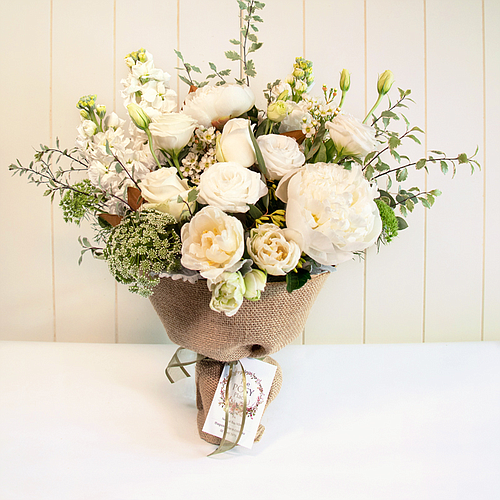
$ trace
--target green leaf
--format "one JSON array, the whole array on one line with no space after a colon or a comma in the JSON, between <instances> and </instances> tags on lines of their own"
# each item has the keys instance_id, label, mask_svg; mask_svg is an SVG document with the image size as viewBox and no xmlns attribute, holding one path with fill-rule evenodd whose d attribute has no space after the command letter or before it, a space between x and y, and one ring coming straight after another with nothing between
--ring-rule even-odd
<instances>
[{"instance_id":1,"label":"green leaf","mask_svg":"<svg viewBox=\"0 0 500 500\"><path fill-rule=\"evenodd\" d=\"M196 189L191 189L188 194L187 201L190 203L196 201L199 191Z\"/></svg>"},{"instance_id":2,"label":"green leaf","mask_svg":"<svg viewBox=\"0 0 500 500\"><path fill-rule=\"evenodd\" d=\"M440 164L442 173L445 174L447 173L449 168L448 164L444 161L441 161Z\"/></svg>"},{"instance_id":3,"label":"green leaf","mask_svg":"<svg viewBox=\"0 0 500 500\"><path fill-rule=\"evenodd\" d=\"M372 165L368 165L370 166L367 166L364 174L366 179L369 181L372 179L374 172L374 168Z\"/></svg>"},{"instance_id":4,"label":"green leaf","mask_svg":"<svg viewBox=\"0 0 500 500\"><path fill-rule=\"evenodd\" d=\"M256 205L249 204L249 216L256 220L263 216L263 214L261 210L255 206Z\"/></svg>"},{"instance_id":5,"label":"green leaf","mask_svg":"<svg viewBox=\"0 0 500 500\"><path fill-rule=\"evenodd\" d=\"M249 132L252 143L256 156L257 162L259 169L263 175L267 178L268 174L264 159L261 152L260 148L256 140L250 125L249 123L248 129L249 127Z\"/></svg>"},{"instance_id":6,"label":"green leaf","mask_svg":"<svg viewBox=\"0 0 500 500\"><path fill-rule=\"evenodd\" d=\"M324 143L321 143L320 147L316 155L315 155L313 163L321 162L324 163L327 161L327 152L326 147Z\"/></svg>"},{"instance_id":7,"label":"green leaf","mask_svg":"<svg viewBox=\"0 0 500 500\"><path fill-rule=\"evenodd\" d=\"M234 39L230 39L229 42L235 45L241 45L241 41Z\"/></svg>"},{"instance_id":8,"label":"green leaf","mask_svg":"<svg viewBox=\"0 0 500 500\"><path fill-rule=\"evenodd\" d=\"M419 144L421 144L421 141L415 136L411 134L409 135L407 135L407 137L412 139L414 141Z\"/></svg>"},{"instance_id":9,"label":"green leaf","mask_svg":"<svg viewBox=\"0 0 500 500\"><path fill-rule=\"evenodd\" d=\"M467 154L463 153L458 156L458 160L459 164L468 163L469 163L469 160Z\"/></svg>"},{"instance_id":10,"label":"green leaf","mask_svg":"<svg viewBox=\"0 0 500 500\"><path fill-rule=\"evenodd\" d=\"M381 159L379 156L376 166L377 171L378 171L382 172L390 169L390 166L381 160Z\"/></svg>"},{"instance_id":11,"label":"green leaf","mask_svg":"<svg viewBox=\"0 0 500 500\"><path fill-rule=\"evenodd\" d=\"M408 175L408 171L407 168L405 168L398 170L396 173L396 178L397 182L403 182L407 179Z\"/></svg>"},{"instance_id":12,"label":"green leaf","mask_svg":"<svg viewBox=\"0 0 500 500\"><path fill-rule=\"evenodd\" d=\"M113 156L113 154L110 148L109 142L107 139L105 145L106 152L108 155Z\"/></svg>"},{"instance_id":13,"label":"green leaf","mask_svg":"<svg viewBox=\"0 0 500 500\"><path fill-rule=\"evenodd\" d=\"M430 194L427 194L427 200L432 208L433 204L434 206L435 201L435 197Z\"/></svg>"},{"instance_id":14,"label":"green leaf","mask_svg":"<svg viewBox=\"0 0 500 500\"><path fill-rule=\"evenodd\" d=\"M416 163L416 169L419 170L423 168L426 164L427 159L423 158Z\"/></svg>"},{"instance_id":15,"label":"green leaf","mask_svg":"<svg viewBox=\"0 0 500 500\"><path fill-rule=\"evenodd\" d=\"M424 207L428 209L432 208L431 207L431 205L426 198L421 197L419 199Z\"/></svg>"},{"instance_id":16,"label":"green leaf","mask_svg":"<svg viewBox=\"0 0 500 500\"><path fill-rule=\"evenodd\" d=\"M422 133L426 133L423 130L416 126L412 127L409 131L409 132L416 131Z\"/></svg>"},{"instance_id":17,"label":"green leaf","mask_svg":"<svg viewBox=\"0 0 500 500\"><path fill-rule=\"evenodd\" d=\"M182 81L188 85L191 86L192 82L182 75L178 75L181 80Z\"/></svg>"},{"instance_id":18,"label":"green leaf","mask_svg":"<svg viewBox=\"0 0 500 500\"><path fill-rule=\"evenodd\" d=\"M405 219L401 218L403 217L396 216L396 217L398 224L398 230L400 231L405 229L409 226L408 225Z\"/></svg>"},{"instance_id":19,"label":"green leaf","mask_svg":"<svg viewBox=\"0 0 500 500\"><path fill-rule=\"evenodd\" d=\"M431 150L430 152L435 154L444 155L445 155L445 153L441 151L437 150Z\"/></svg>"},{"instance_id":20,"label":"green leaf","mask_svg":"<svg viewBox=\"0 0 500 500\"><path fill-rule=\"evenodd\" d=\"M401 140L396 136L391 136L389 139L388 143L390 148L393 149L397 148L401 143Z\"/></svg>"},{"instance_id":21,"label":"green leaf","mask_svg":"<svg viewBox=\"0 0 500 500\"><path fill-rule=\"evenodd\" d=\"M441 195L443 193L438 189L434 189L429 192L434 196L436 196L436 197Z\"/></svg>"},{"instance_id":22,"label":"green leaf","mask_svg":"<svg viewBox=\"0 0 500 500\"><path fill-rule=\"evenodd\" d=\"M413 211L415 204L413 200L407 199L405 203L405 207L411 212Z\"/></svg>"},{"instance_id":23,"label":"green leaf","mask_svg":"<svg viewBox=\"0 0 500 500\"><path fill-rule=\"evenodd\" d=\"M385 117L397 120L399 120L399 118L397 114L389 110L385 110L387 111L383 111L381 114L382 117Z\"/></svg>"},{"instance_id":24,"label":"green leaf","mask_svg":"<svg viewBox=\"0 0 500 500\"><path fill-rule=\"evenodd\" d=\"M250 53L254 52L263 46L263 42L259 42L257 43L252 43L248 51L248 53Z\"/></svg>"},{"instance_id":25,"label":"green leaf","mask_svg":"<svg viewBox=\"0 0 500 500\"><path fill-rule=\"evenodd\" d=\"M255 69L255 65L253 61L254 60L248 60L244 69L245 74L251 77L255 77L257 73L256 73Z\"/></svg>"},{"instance_id":26,"label":"green leaf","mask_svg":"<svg viewBox=\"0 0 500 500\"><path fill-rule=\"evenodd\" d=\"M257 22L263 22L263 20L260 16L256 15L252 16L252 19Z\"/></svg>"},{"instance_id":27,"label":"green leaf","mask_svg":"<svg viewBox=\"0 0 500 500\"><path fill-rule=\"evenodd\" d=\"M237 0L238 2L238 3L240 10L246 10L247 6L242 0Z\"/></svg>"},{"instance_id":28,"label":"green leaf","mask_svg":"<svg viewBox=\"0 0 500 500\"><path fill-rule=\"evenodd\" d=\"M229 59L233 61L236 61L241 60L241 55L234 51L226 51L225 54L225 56Z\"/></svg>"},{"instance_id":29,"label":"green leaf","mask_svg":"<svg viewBox=\"0 0 500 500\"><path fill-rule=\"evenodd\" d=\"M325 130L325 125L322 123L320 127L315 136L314 140L310 149L306 156L306 161L313 157L319 149L322 142Z\"/></svg>"},{"instance_id":30,"label":"green leaf","mask_svg":"<svg viewBox=\"0 0 500 500\"><path fill-rule=\"evenodd\" d=\"M311 277L310 273L307 271L302 269L298 269L297 272L291 271L286 275L287 291L290 293L296 290L301 288Z\"/></svg>"},{"instance_id":31,"label":"green leaf","mask_svg":"<svg viewBox=\"0 0 500 500\"><path fill-rule=\"evenodd\" d=\"M254 34L248 34L248 39L253 42L257 42L258 40L257 36Z\"/></svg>"},{"instance_id":32,"label":"green leaf","mask_svg":"<svg viewBox=\"0 0 500 500\"><path fill-rule=\"evenodd\" d=\"M184 62L184 59L180 51L178 51L174 49L174 51L179 59L183 62Z\"/></svg>"},{"instance_id":33,"label":"green leaf","mask_svg":"<svg viewBox=\"0 0 500 500\"><path fill-rule=\"evenodd\" d=\"M334 142L330 139L325 143L327 159L326 162L331 162L334 157L336 154L336 150Z\"/></svg>"}]
</instances>

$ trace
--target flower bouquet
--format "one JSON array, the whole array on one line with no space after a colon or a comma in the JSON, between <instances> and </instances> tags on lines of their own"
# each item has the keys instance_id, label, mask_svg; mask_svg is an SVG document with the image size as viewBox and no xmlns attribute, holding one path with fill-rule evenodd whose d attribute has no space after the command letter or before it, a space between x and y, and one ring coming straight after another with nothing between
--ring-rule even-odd
<instances>
[{"instance_id":1,"label":"flower bouquet","mask_svg":"<svg viewBox=\"0 0 500 500\"><path fill-rule=\"evenodd\" d=\"M122 96L130 119L128 124L115 113L108 113L92 94L78 100L81 120L74 149L40 146L31 165L11 164L10 170L45 188L45 196L60 194L63 220L78 224L87 218L95 229L93 241L81 237L82 252L106 261L113 276L132 291L150 299L173 342L196 353L198 423L201 437L217 444L221 440L201 430L225 364L252 356L276 365L269 355L293 341L303 329L307 314L329 272L374 245L387 244L408 226L404 218L419 203L430 209L440 190L425 191L404 185L410 168L426 169L435 163L444 173L460 164L478 165L473 155L462 154L452 157L436 150L429 156L414 161L398 151L405 140L418 142L421 129L411 125L402 112L410 101L410 90L401 90L389 98L395 76L386 70L377 79L375 104L363 120L352 116L345 110L351 75L344 68L337 88L321 87L318 97L311 94L314 82L312 62L298 56L288 76L268 84L264 91L266 110L257 109L250 79L257 73L250 55L263 45L257 38L261 1L238 0L243 21L239 40L229 40L238 50L227 50L226 57L241 66L241 77L229 82L230 69L219 69L210 62L211 73L200 83L193 77L202 71L178 53L180 79L189 86L189 93L178 111L176 94L169 86L170 75L155 66L152 55L142 48L124 58L130 71L123 83ZM266 404L278 393L282 377L278 369ZM168 370L185 370L181 353L175 355Z\"/></svg>"}]
</instances>

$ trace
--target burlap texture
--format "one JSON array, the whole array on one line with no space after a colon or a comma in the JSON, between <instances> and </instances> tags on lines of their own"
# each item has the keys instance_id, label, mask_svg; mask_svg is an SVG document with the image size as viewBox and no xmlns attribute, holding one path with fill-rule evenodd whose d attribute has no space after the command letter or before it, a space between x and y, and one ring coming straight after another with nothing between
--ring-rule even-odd
<instances>
[{"instance_id":1,"label":"burlap texture","mask_svg":"<svg viewBox=\"0 0 500 500\"><path fill-rule=\"evenodd\" d=\"M203 427L218 385L219 380L225 363L211 359L204 359L196 363L196 402L198 411L197 418L198 431L201 438L210 443L220 445L221 439L210 434L203 432ZM278 366L265 407L265 410L279 392L282 384L282 371L280 366L272 357L266 356L262 361ZM265 430L264 426L260 423L255 440L256 442L260 440Z\"/></svg>"},{"instance_id":2,"label":"burlap texture","mask_svg":"<svg viewBox=\"0 0 500 500\"><path fill-rule=\"evenodd\" d=\"M286 290L286 282L268 282L260 300L256 302L245 300L237 313L231 317L213 311L208 307L212 296L204 279L194 284L162 277L150 300L164 326L171 341L180 346L219 361L233 361L247 357L262 357L277 352L298 337L303 330L310 310L329 273L325 273L314 276L301 288L289 294Z\"/></svg>"}]
</instances>

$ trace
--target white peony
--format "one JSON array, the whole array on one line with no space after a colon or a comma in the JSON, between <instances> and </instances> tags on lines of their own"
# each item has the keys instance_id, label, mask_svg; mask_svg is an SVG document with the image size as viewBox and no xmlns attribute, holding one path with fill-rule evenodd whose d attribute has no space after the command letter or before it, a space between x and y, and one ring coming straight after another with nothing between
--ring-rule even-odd
<instances>
[{"instance_id":1,"label":"white peony","mask_svg":"<svg viewBox=\"0 0 500 500\"><path fill-rule=\"evenodd\" d=\"M301 167L305 161L305 156L300 150L298 144L293 138L287 136L272 134L259 136L257 142L263 156L268 173L268 178L272 180L279 180L286 174Z\"/></svg>"},{"instance_id":2,"label":"white peony","mask_svg":"<svg viewBox=\"0 0 500 500\"><path fill-rule=\"evenodd\" d=\"M250 122L246 119L235 118L227 122L224 127L221 135L217 139L217 145L216 156L218 161L223 162L238 162L244 167L251 167L256 161L256 157L250 133L249 126Z\"/></svg>"},{"instance_id":3,"label":"white peony","mask_svg":"<svg viewBox=\"0 0 500 500\"><path fill-rule=\"evenodd\" d=\"M143 206L146 208L153 208L161 212L171 214L179 223L182 211L187 209L186 203L178 203L178 197L181 196L183 200L187 200L190 189L186 181L179 178L176 168L171 167L169 168L162 168L147 174L139 185L143 197L148 203Z\"/></svg>"},{"instance_id":4,"label":"white peony","mask_svg":"<svg viewBox=\"0 0 500 500\"><path fill-rule=\"evenodd\" d=\"M186 98L182 112L198 121L199 124L207 128L218 122L239 116L252 108L255 103L255 97L252 91L248 86L233 84L226 84L219 86L206 86L198 89L194 92L188 94Z\"/></svg>"},{"instance_id":5,"label":"white peony","mask_svg":"<svg viewBox=\"0 0 500 500\"><path fill-rule=\"evenodd\" d=\"M216 281L208 280L208 285L209 289L212 293L212 298L209 305L211 309L217 312L224 312L229 317L233 316L239 309L242 305L246 288L244 279L240 272L224 272Z\"/></svg>"},{"instance_id":6,"label":"white peony","mask_svg":"<svg viewBox=\"0 0 500 500\"><path fill-rule=\"evenodd\" d=\"M335 145L337 152L345 156L354 156L362 158L370 152L375 150L378 144L375 138L375 129L368 125L362 123L353 116L346 114L338 114L331 122L327 122L326 126L329 132L330 137Z\"/></svg>"},{"instance_id":7,"label":"white peony","mask_svg":"<svg viewBox=\"0 0 500 500\"><path fill-rule=\"evenodd\" d=\"M287 203L286 216L287 227L299 232L303 239L303 251L320 264L335 265L350 259L354 252L362 251L375 243L382 229L382 223L374 199L377 195L377 187L369 183L363 175L360 165L355 163L350 171L335 164L318 163L306 164L302 169L283 178L280 182L277 192L278 197Z\"/></svg>"},{"instance_id":8,"label":"white peony","mask_svg":"<svg viewBox=\"0 0 500 500\"><path fill-rule=\"evenodd\" d=\"M263 196L267 193L267 186L262 182L260 174L243 167L239 164L234 162L223 162L214 164L203 172L200 178L198 199L201 203L211 205L219 208L227 212L242 213L249 211L249 204L254 204Z\"/></svg>"},{"instance_id":9,"label":"white peony","mask_svg":"<svg viewBox=\"0 0 500 500\"><path fill-rule=\"evenodd\" d=\"M179 153L188 143L197 125L196 121L188 116L178 113L166 113L158 117L149 125L149 129L153 137L155 143L157 147L175 155Z\"/></svg>"},{"instance_id":10,"label":"white peony","mask_svg":"<svg viewBox=\"0 0 500 500\"><path fill-rule=\"evenodd\" d=\"M236 218L226 214L216 207L206 206L199 212L186 224L181 228L182 254L181 262L184 267L193 270L199 270L201 275L205 278L215 280L225 271L232 272L237 270L241 265L240 261L244 251L244 231L241 222Z\"/></svg>"},{"instance_id":11,"label":"white peony","mask_svg":"<svg viewBox=\"0 0 500 500\"><path fill-rule=\"evenodd\" d=\"M294 269L297 265L301 255L301 248L299 244L301 236L291 229L281 229L277 226L273 224L263 224L250 231L250 235L247 239L247 250L252 259L258 267L272 275L278 276L282 276Z\"/></svg>"}]
</instances>

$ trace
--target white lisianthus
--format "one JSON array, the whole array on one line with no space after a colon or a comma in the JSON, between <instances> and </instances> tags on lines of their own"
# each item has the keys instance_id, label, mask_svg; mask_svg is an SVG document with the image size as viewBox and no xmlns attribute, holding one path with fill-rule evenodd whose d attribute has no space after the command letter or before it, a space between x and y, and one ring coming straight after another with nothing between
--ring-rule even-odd
<instances>
[{"instance_id":1,"label":"white lisianthus","mask_svg":"<svg viewBox=\"0 0 500 500\"><path fill-rule=\"evenodd\" d=\"M294 130L301 130L303 122L309 122L313 119L309 113L307 101L303 99L301 102L285 101L288 108L288 114L286 118L281 122L279 131L280 133L287 132L291 132Z\"/></svg>"},{"instance_id":2,"label":"white lisianthus","mask_svg":"<svg viewBox=\"0 0 500 500\"><path fill-rule=\"evenodd\" d=\"M185 267L192 270L198 270L204 278L215 280L225 271L232 272L239 269L244 250L244 231L241 222L236 218L226 214L219 208L208 206L202 209L192 218L190 222L182 226L181 232L182 248L181 264Z\"/></svg>"},{"instance_id":3,"label":"white lisianthus","mask_svg":"<svg viewBox=\"0 0 500 500\"><path fill-rule=\"evenodd\" d=\"M293 138L287 136L272 134L267 135L263 135L257 138L257 142L263 156L268 173L268 178L272 180L279 180L286 174L301 167L305 161L305 156L300 150L298 144Z\"/></svg>"},{"instance_id":4,"label":"white lisianthus","mask_svg":"<svg viewBox=\"0 0 500 500\"><path fill-rule=\"evenodd\" d=\"M218 122L239 116L252 108L255 103L255 97L252 91L248 86L233 84L225 84L220 86L205 86L187 95L182 112L197 120L199 124L207 128Z\"/></svg>"},{"instance_id":5,"label":"white lisianthus","mask_svg":"<svg viewBox=\"0 0 500 500\"><path fill-rule=\"evenodd\" d=\"M288 108L286 102L282 100L278 100L268 106L267 111L267 115L268 119L274 122L278 123L284 120L288 113Z\"/></svg>"},{"instance_id":6,"label":"white lisianthus","mask_svg":"<svg viewBox=\"0 0 500 500\"><path fill-rule=\"evenodd\" d=\"M202 173L200 177L199 190L199 200L201 203L217 207L227 212L238 213L243 213L249 210L249 204L254 204L268 192L266 185L262 182L260 174L243 167L239 163L233 162L216 163Z\"/></svg>"},{"instance_id":7,"label":"white lisianthus","mask_svg":"<svg viewBox=\"0 0 500 500\"><path fill-rule=\"evenodd\" d=\"M195 120L188 116L180 113L166 113L158 117L149 125L149 129L153 137L157 147L175 155L179 153L188 143L195 129L197 124Z\"/></svg>"},{"instance_id":8,"label":"white lisianthus","mask_svg":"<svg viewBox=\"0 0 500 500\"><path fill-rule=\"evenodd\" d=\"M252 259L258 267L270 274L276 276L283 276L295 268L299 261L301 254L301 235L290 229L282 229L274 224L263 224L250 230L250 235L247 239L247 249Z\"/></svg>"},{"instance_id":9,"label":"white lisianthus","mask_svg":"<svg viewBox=\"0 0 500 500\"><path fill-rule=\"evenodd\" d=\"M185 203L178 203L178 196L181 196L183 200L187 200L190 188L186 181L179 178L175 166L168 168L162 168L147 174L139 186L143 197L148 203L143 206L146 208L153 208L161 212L170 214L179 222L182 211L187 208Z\"/></svg>"},{"instance_id":10,"label":"white lisianthus","mask_svg":"<svg viewBox=\"0 0 500 500\"><path fill-rule=\"evenodd\" d=\"M267 277L263 271L255 269L253 269L244 275L245 289L244 297L248 300L255 301L260 300L261 292L265 289Z\"/></svg>"},{"instance_id":11,"label":"white lisianthus","mask_svg":"<svg viewBox=\"0 0 500 500\"><path fill-rule=\"evenodd\" d=\"M377 147L377 142L375 138L375 129L368 125L362 123L351 115L345 114L339 114L330 122L325 123L328 130L330 137L335 145L337 152L345 156L354 156L362 158L366 156L369 152L374 151Z\"/></svg>"},{"instance_id":12,"label":"white lisianthus","mask_svg":"<svg viewBox=\"0 0 500 500\"><path fill-rule=\"evenodd\" d=\"M218 136L217 141L217 145L216 156L218 161L223 162L238 162L244 167L250 167L256 162L256 158L254 149L250 135L249 126L250 122L246 119L235 118L227 122L223 129L222 135Z\"/></svg>"},{"instance_id":13,"label":"white lisianthus","mask_svg":"<svg viewBox=\"0 0 500 500\"><path fill-rule=\"evenodd\" d=\"M353 164L350 171L336 164L316 163L306 165L298 171L283 178L278 186L277 195L281 200L287 203L286 218L287 227L301 233L303 240L303 251L320 264L335 265L353 258L353 252L362 251L375 243L382 229L382 223L374 199L377 195L377 187L369 183L363 175L361 165Z\"/></svg>"},{"instance_id":14,"label":"white lisianthus","mask_svg":"<svg viewBox=\"0 0 500 500\"><path fill-rule=\"evenodd\" d=\"M216 312L222 312L229 317L233 316L239 309L242 305L246 288L244 279L240 272L224 272L216 281L208 280L208 287L212 294L212 298L209 305L212 310Z\"/></svg>"}]
</instances>

